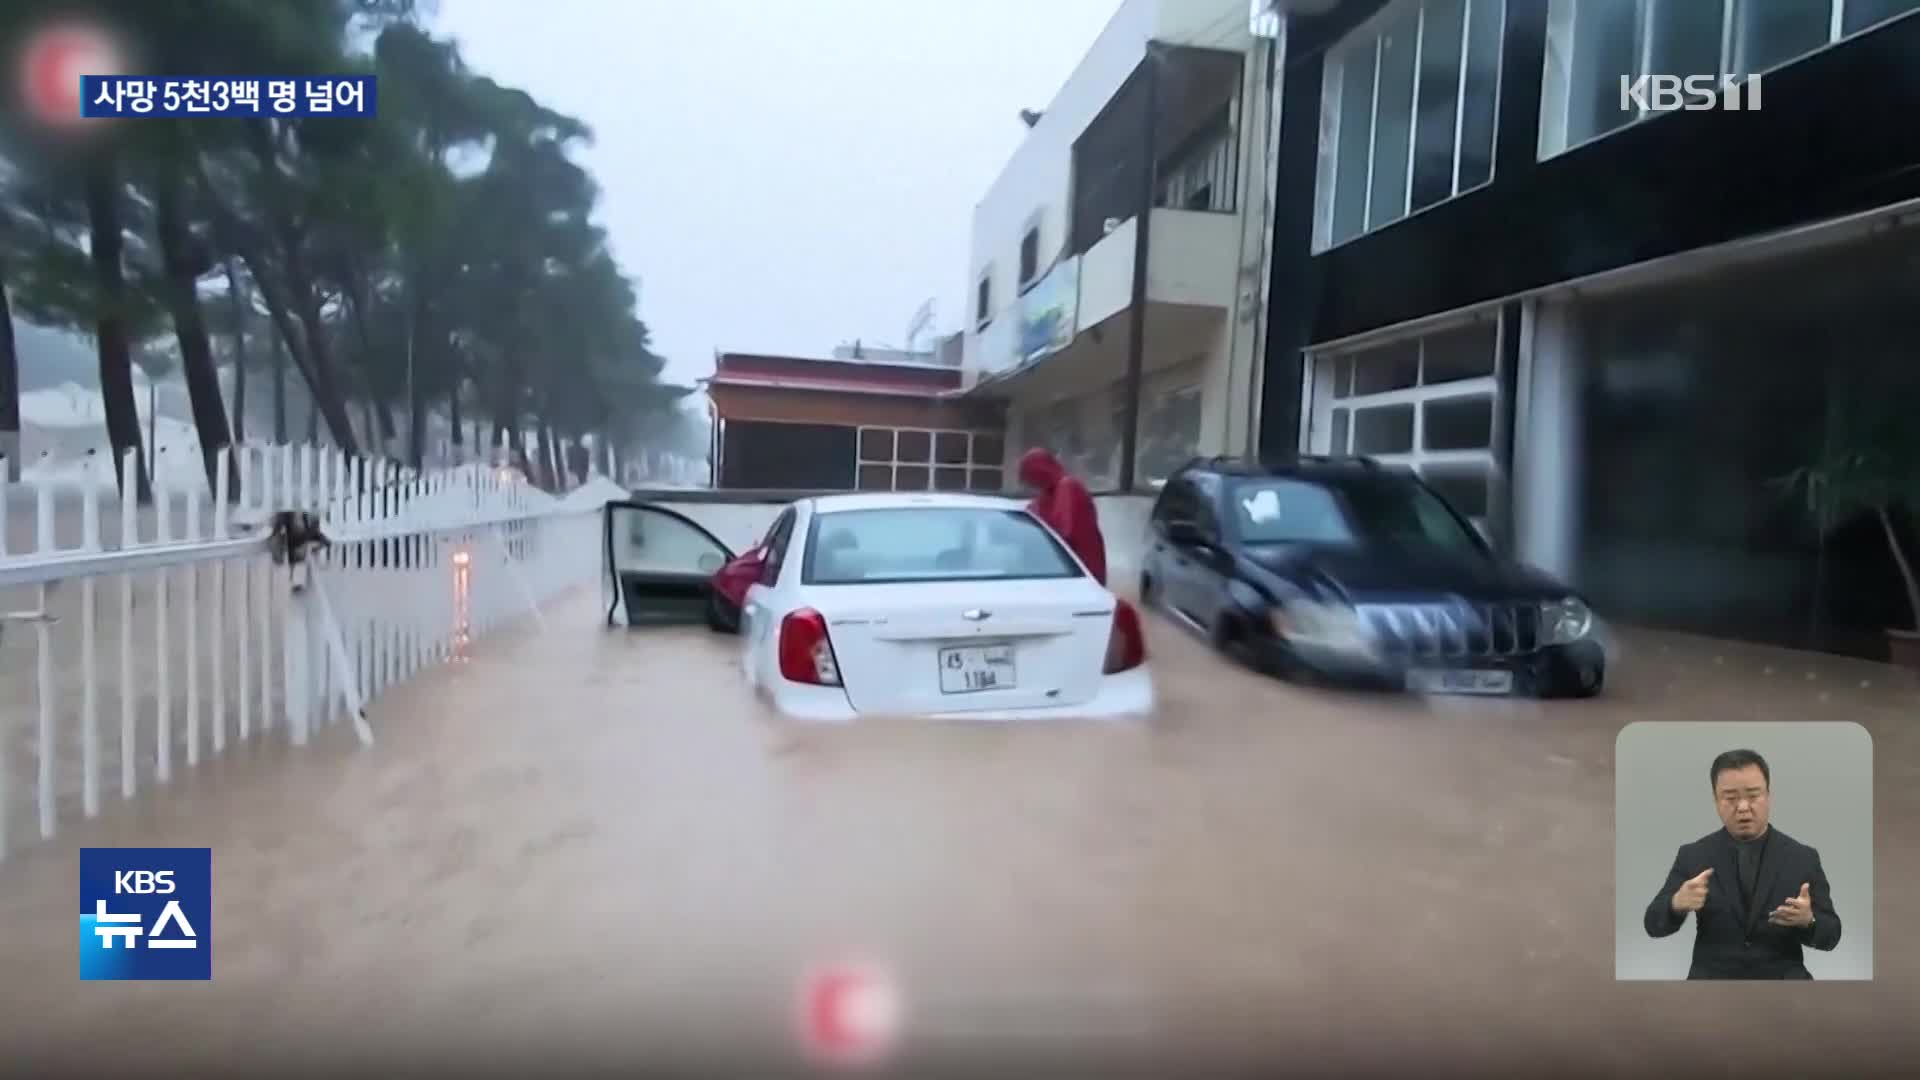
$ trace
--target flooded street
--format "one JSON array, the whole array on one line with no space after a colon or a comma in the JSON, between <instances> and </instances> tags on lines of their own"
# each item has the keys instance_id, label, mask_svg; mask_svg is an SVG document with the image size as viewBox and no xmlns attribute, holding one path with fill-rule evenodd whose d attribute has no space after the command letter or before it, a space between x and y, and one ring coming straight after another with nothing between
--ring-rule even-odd
<instances>
[{"instance_id":1,"label":"flooded street","mask_svg":"<svg viewBox=\"0 0 1920 1080\"><path fill-rule=\"evenodd\" d=\"M579 1063L773 1070L798 1061L789 1021L798 981L818 964L865 958L889 969L903 996L907 1066L1070 1061L1159 1074L1253 1060L1494 1069L1524 1058L1537 1070L1644 1075L1725 1062L1702 1033L1741 1023L1756 1061L1855 1074L1919 1051L1920 955L1900 934L1920 917L1920 867L1895 853L1919 817L1920 687L1883 667L1660 635L1633 635L1617 687L1594 703L1431 702L1303 691L1229 669L1162 620L1149 625L1163 707L1151 724L1017 725L869 721L841 728L798 728L771 718L740 690L729 642L699 630L605 631L590 591L477 646L472 660L428 672L379 699L372 715L378 746L361 751L341 724L295 754L278 737L253 743L0 865L0 1044L19 1067L176 1071L244 1061L290 1069L529 1069ZM1613 982L1612 748L1620 726L1634 719L1709 719L1737 710L1741 719L1855 719L1876 735L1878 981L1790 994ZM205 845L214 849L214 980L208 984L79 983L74 975L76 846Z\"/></svg>"}]
</instances>

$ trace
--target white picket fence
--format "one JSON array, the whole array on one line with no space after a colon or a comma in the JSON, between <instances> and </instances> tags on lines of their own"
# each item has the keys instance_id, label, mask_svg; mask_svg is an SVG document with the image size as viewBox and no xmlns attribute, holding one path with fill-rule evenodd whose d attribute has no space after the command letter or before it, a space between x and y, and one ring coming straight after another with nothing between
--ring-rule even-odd
<instances>
[{"instance_id":1,"label":"white picket fence","mask_svg":"<svg viewBox=\"0 0 1920 1080\"><path fill-rule=\"evenodd\" d=\"M176 773L281 728L293 746L346 719L363 743L373 741L364 703L433 664L465 661L476 638L526 615L538 619L541 602L599 577L601 506L624 492L602 477L559 499L510 472L477 464L421 474L311 446L246 446L237 451L238 489L229 500L226 451L212 492L200 474L158 470L152 507L114 493L106 460L0 487L0 858L5 858L15 821L31 813L44 840L75 813L91 819L101 811L104 784L129 801L146 785L173 783ZM271 528L275 511L316 513L331 546L315 550L298 566L275 563Z\"/></svg>"}]
</instances>

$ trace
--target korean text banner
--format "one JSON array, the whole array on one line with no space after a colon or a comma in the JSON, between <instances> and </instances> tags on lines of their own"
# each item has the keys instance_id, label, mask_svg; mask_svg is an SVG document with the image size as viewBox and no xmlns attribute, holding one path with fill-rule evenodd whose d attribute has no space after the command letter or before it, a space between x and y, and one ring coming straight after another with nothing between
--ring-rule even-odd
<instances>
[{"instance_id":1,"label":"korean text banner","mask_svg":"<svg viewBox=\"0 0 1920 1080\"><path fill-rule=\"evenodd\" d=\"M271 77L255 76L162 77L86 75L81 77L80 113L83 118L150 117L310 116L372 117L377 109L376 79L372 76Z\"/></svg>"},{"instance_id":2,"label":"korean text banner","mask_svg":"<svg viewBox=\"0 0 1920 1080\"><path fill-rule=\"evenodd\" d=\"M81 848L79 866L79 930L81 980L209 980L211 976L211 848Z\"/></svg>"}]
</instances>

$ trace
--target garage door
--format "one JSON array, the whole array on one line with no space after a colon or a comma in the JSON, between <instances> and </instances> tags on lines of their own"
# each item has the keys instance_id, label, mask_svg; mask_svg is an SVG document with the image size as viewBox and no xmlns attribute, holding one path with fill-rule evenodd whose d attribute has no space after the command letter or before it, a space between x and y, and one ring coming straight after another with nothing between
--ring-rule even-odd
<instances>
[{"instance_id":1,"label":"garage door","mask_svg":"<svg viewBox=\"0 0 1920 1080\"><path fill-rule=\"evenodd\" d=\"M1495 375L1500 339L1500 320L1491 315L1449 328L1362 349L1315 355L1313 363L1312 407L1306 441L1309 452L1370 455L1384 463L1410 465L1485 532L1500 462L1494 448L1499 389Z\"/></svg>"}]
</instances>

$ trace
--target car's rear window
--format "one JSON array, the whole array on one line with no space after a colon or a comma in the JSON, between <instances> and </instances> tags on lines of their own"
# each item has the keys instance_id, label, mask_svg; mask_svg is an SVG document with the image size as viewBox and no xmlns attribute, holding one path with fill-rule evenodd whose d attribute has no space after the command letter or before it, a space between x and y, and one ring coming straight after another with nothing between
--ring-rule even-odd
<instances>
[{"instance_id":1,"label":"car's rear window","mask_svg":"<svg viewBox=\"0 0 1920 1080\"><path fill-rule=\"evenodd\" d=\"M808 585L865 584L930 581L1062 579L1084 574L1058 540L1025 511L970 507L909 507L829 512L815 516L810 527L802 581Z\"/></svg>"}]
</instances>

